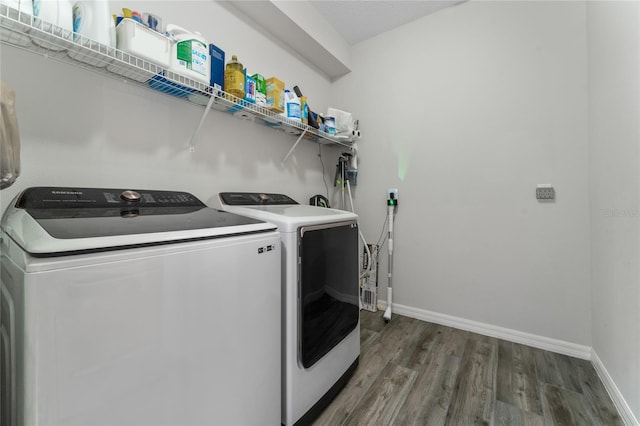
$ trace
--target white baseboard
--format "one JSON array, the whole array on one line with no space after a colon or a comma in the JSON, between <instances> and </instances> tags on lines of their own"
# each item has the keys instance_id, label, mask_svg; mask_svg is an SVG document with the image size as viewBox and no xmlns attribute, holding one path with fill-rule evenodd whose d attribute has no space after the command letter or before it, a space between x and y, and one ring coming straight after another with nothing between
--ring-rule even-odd
<instances>
[{"instance_id":1,"label":"white baseboard","mask_svg":"<svg viewBox=\"0 0 640 426\"><path fill-rule=\"evenodd\" d=\"M519 331L448 315L393 303L393 312L398 314L425 321L443 325L480 334L534 347L553 352L591 361L625 424L629 426L640 426L636 418L612 378L599 358L593 348L586 346ZM383 312L386 307L386 301L378 299L378 306Z\"/></svg>"},{"instance_id":2,"label":"white baseboard","mask_svg":"<svg viewBox=\"0 0 640 426\"><path fill-rule=\"evenodd\" d=\"M591 360L592 348L590 347L542 336L475 321L453 316L393 303L393 311L398 314L425 321L439 324L476 333L538 348L549 351L587 360ZM378 305L386 309L386 301L378 299Z\"/></svg>"},{"instance_id":3,"label":"white baseboard","mask_svg":"<svg viewBox=\"0 0 640 426\"><path fill-rule=\"evenodd\" d=\"M631 426L637 426L640 424L628 405L626 401L602 362L599 358L596 352L592 348L591 361L597 373L604 385L608 393L617 409L619 414L626 425Z\"/></svg>"}]
</instances>

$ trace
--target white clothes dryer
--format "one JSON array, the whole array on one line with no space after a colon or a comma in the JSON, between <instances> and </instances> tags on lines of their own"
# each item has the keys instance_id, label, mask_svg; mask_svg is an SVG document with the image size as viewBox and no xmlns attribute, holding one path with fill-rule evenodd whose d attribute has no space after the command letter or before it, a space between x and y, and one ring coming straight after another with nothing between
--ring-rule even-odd
<instances>
[{"instance_id":1,"label":"white clothes dryer","mask_svg":"<svg viewBox=\"0 0 640 426\"><path fill-rule=\"evenodd\" d=\"M27 189L17 197L2 217L1 228L0 366L2 415L8 425L145 425L280 424L280 363L280 237L274 225L212 209L187 192L39 187Z\"/></svg>"},{"instance_id":2,"label":"white clothes dryer","mask_svg":"<svg viewBox=\"0 0 640 426\"><path fill-rule=\"evenodd\" d=\"M282 421L284 425L309 424L318 416L344 386L358 365L360 350L359 321L358 244L357 215L346 211L299 204L289 197L281 194L243 193L219 193L210 203L236 214L273 223L279 228L282 244L282 306L283 310L282 349Z\"/></svg>"}]
</instances>

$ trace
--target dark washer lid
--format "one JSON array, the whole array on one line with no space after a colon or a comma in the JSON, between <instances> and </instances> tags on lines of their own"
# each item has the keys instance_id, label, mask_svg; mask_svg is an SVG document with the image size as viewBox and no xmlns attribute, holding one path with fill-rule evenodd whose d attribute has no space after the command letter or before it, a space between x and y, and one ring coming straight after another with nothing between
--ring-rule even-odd
<instances>
[{"instance_id":1,"label":"dark washer lid","mask_svg":"<svg viewBox=\"0 0 640 426\"><path fill-rule=\"evenodd\" d=\"M91 250L109 247L123 247L135 245L158 244L205 238L216 238L224 236L266 231L276 227L262 221L248 218L209 208L193 195L185 192L168 191L46 187L34 187L25 190L5 213L2 220L2 228L29 253L36 254Z\"/></svg>"}]
</instances>

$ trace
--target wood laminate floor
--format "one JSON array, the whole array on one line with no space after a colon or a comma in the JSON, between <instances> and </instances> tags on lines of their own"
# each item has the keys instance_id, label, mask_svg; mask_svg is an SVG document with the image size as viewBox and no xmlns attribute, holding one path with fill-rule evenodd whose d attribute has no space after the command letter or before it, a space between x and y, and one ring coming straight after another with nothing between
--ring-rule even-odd
<instances>
[{"instance_id":1,"label":"wood laminate floor","mask_svg":"<svg viewBox=\"0 0 640 426\"><path fill-rule=\"evenodd\" d=\"M314 425L530 425L624 425L591 363L587 361L444 326L395 315L389 324L384 323L380 313L361 312L361 354L359 367L346 386L317 420Z\"/></svg>"}]
</instances>

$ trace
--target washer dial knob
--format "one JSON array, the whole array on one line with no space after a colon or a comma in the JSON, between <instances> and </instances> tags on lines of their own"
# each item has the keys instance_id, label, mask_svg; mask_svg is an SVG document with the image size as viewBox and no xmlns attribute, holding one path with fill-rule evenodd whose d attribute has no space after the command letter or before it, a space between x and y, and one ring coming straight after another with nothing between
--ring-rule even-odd
<instances>
[{"instance_id":1,"label":"washer dial knob","mask_svg":"<svg viewBox=\"0 0 640 426\"><path fill-rule=\"evenodd\" d=\"M122 192L120 196L123 200L128 201L140 201L141 197L140 193L137 192L132 190L127 190Z\"/></svg>"}]
</instances>

